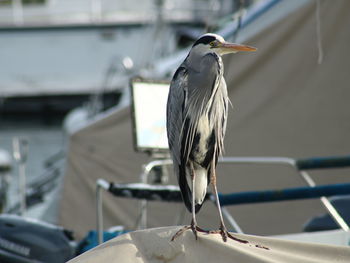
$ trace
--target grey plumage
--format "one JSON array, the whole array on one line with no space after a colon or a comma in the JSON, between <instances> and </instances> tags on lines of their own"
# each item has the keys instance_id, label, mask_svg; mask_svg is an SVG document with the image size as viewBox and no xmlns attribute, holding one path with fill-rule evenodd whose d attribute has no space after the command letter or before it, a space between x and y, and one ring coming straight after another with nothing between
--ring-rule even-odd
<instances>
[{"instance_id":1,"label":"grey plumage","mask_svg":"<svg viewBox=\"0 0 350 263\"><path fill-rule=\"evenodd\" d=\"M223 64L221 58L215 54L209 54L199 58L194 58L198 64L192 66L188 64L189 58L184 61L175 74L170 89L167 107L167 130L170 150L171 150L175 169L186 206L191 213L191 197L186 178L191 176L188 168L189 162L193 163L195 168L194 172L200 168L205 169L207 176L207 184L211 181L209 179L212 159L216 165L218 155L222 154L224 136L226 127L228 99L226 85L223 75ZM206 192L206 185L203 191L203 196ZM204 196L197 198L203 201ZM200 207L201 203L198 203L196 207Z\"/></svg>"},{"instance_id":2,"label":"grey plumage","mask_svg":"<svg viewBox=\"0 0 350 263\"><path fill-rule=\"evenodd\" d=\"M213 184L213 191L216 196L223 232L225 231L217 194L215 171L218 158L223 151L228 108L228 98L226 85L223 75L225 69L220 55L242 51L254 51L252 47L228 43L220 36L213 34L205 34L195 42L187 57L175 73L170 85L167 107L167 130L169 147L178 181L184 202L187 208L192 214L191 227L196 236L196 231L201 229L197 227L195 215L201 207L204 200L209 182Z\"/></svg>"}]
</instances>

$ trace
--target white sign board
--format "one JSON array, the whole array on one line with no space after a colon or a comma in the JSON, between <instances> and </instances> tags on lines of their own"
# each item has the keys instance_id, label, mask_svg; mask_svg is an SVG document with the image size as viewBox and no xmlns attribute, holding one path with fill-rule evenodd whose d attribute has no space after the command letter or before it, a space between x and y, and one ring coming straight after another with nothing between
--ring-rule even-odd
<instances>
[{"instance_id":1,"label":"white sign board","mask_svg":"<svg viewBox=\"0 0 350 263\"><path fill-rule=\"evenodd\" d=\"M140 151L164 151L168 149L168 146L166 130L166 106L169 89L169 83L160 83L140 80L132 81L132 92L134 135L136 149Z\"/></svg>"}]
</instances>

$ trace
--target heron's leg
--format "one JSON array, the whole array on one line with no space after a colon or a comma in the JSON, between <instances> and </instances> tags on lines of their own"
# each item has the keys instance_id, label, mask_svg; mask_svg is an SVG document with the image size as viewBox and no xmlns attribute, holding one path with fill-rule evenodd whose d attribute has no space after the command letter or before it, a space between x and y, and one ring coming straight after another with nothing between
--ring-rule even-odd
<instances>
[{"instance_id":1,"label":"heron's leg","mask_svg":"<svg viewBox=\"0 0 350 263\"><path fill-rule=\"evenodd\" d=\"M216 176L215 165L214 161L213 161L211 169L211 174L210 181L212 188L213 193L215 198L217 208L219 213L220 221L220 227L219 229L222 236L224 242L228 241L227 240L228 233L226 228L224 222L222 214L221 207L219 199L218 194L216 183ZM215 231L212 231L212 233L215 233Z\"/></svg>"},{"instance_id":2,"label":"heron's leg","mask_svg":"<svg viewBox=\"0 0 350 263\"><path fill-rule=\"evenodd\" d=\"M241 243L248 243L248 241L237 238L230 234L227 230L226 226L225 226L222 214L221 207L219 199L218 194L216 183L216 169L214 161L213 161L212 165L211 172L210 182L212 186L212 190L215 198L217 208L219 213L220 221L220 226L218 231L210 231L210 233L220 233L224 242L226 242L228 237L232 239Z\"/></svg>"},{"instance_id":3,"label":"heron's leg","mask_svg":"<svg viewBox=\"0 0 350 263\"><path fill-rule=\"evenodd\" d=\"M211 232L206 230L205 230L199 227L198 227L195 214L196 214L195 209L195 196L194 192L195 182L195 176L193 164L194 163L190 162L191 184L192 182L192 218L191 223L189 226L185 226L175 233L171 240L172 241L179 236L185 231L189 229L191 229L195 236L195 237L197 241L198 237L197 232L202 232L208 234Z\"/></svg>"},{"instance_id":4,"label":"heron's leg","mask_svg":"<svg viewBox=\"0 0 350 263\"><path fill-rule=\"evenodd\" d=\"M191 229L194 234L197 241L197 224L195 214L195 190L194 192L195 186L195 174L193 164L194 163L190 162L190 169L192 185L192 212Z\"/></svg>"}]
</instances>

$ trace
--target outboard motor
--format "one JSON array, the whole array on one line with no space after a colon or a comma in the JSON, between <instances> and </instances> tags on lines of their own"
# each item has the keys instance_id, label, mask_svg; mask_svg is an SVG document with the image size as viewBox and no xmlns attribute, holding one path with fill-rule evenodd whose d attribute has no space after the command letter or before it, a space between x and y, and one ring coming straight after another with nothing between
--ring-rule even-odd
<instances>
[{"instance_id":1,"label":"outboard motor","mask_svg":"<svg viewBox=\"0 0 350 263\"><path fill-rule=\"evenodd\" d=\"M0 263L49 263L64 263L75 256L75 248L72 236L70 232L60 227L46 223L31 219L29 219L14 215L0 215Z\"/></svg>"}]
</instances>

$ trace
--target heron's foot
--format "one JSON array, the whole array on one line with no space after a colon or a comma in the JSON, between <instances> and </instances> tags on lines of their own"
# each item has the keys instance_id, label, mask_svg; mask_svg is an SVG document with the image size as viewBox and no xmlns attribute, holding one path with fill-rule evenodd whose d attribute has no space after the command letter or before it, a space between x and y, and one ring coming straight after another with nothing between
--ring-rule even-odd
<instances>
[{"instance_id":1,"label":"heron's foot","mask_svg":"<svg viewBox=\"0 0 350 263\"><path fill-rule=\"evenodd\" d=\"M227 242L228 232L226 228L227 227L225 227L221 225L219 230L221 235L224 242Z\"/></svg>"},{"instance_id":2,"label":"heron's foot","mask_svg":"<svg viewBox=\"0 0 350 263\"><path fill-rule=\"evenodd\" d=\"M208 232L211 234L219 234L221 235L224 242L227 242L227 238L229 238L240 243L246 244L249 242L246 240L240 239L235 237L230 233L227 231L226 227L222 224L220 224L220 226L219 230L215 230Z\"/></svg>"},{"instance_id":3,"label":"heron's foot","mask_svg":"<svg viewBox=\"0 0 350 263\"><path fill-rule=\"evenodd\" d=\"M197 232L200 232L208 234L211 232L206 230L205 230L199 227L195 224L191 223L191 225L186 226L182 227L179 231L177 231L171 239L171 241L173 241L187 230L191 229L193 233L195 235L196 241L198 238Z\"/></svg>"},{"instance_id":4,"label":"heron's foot","mask_svg":"<svg viewBox=\"0 0 350 263\"><path fill-rule=\"evenodd\" d=\"M231 235L227 230L225 226L222 224L220 224L219 230L214 230L210 231L210 234L219 234L221 235L224 242L227 242L227 238L230 234Z\"/></svg>"},{"instance_id":5,"label":"heron's foot","mask_svg":"<svg viewBox=\"0 0 350 263\"><path fill-rule=\"evenodd\" d=\"M196 227L197 228L198 227L196 223L192 220L191 225L190 226L193 233L197 241L198 238L197 231Z\"/></svg>"}]
</instances>

